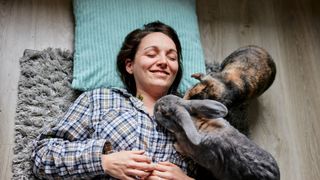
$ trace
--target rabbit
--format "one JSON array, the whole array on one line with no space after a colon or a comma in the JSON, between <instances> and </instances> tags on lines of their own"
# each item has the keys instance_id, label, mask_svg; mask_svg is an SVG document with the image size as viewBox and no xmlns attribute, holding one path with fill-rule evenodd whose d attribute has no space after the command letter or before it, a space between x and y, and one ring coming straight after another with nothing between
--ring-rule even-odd
<instances>
[{"instance_id":1,"label":"rabbit","mask_svg":"<svg viewBox=\"0 0 320 180\"><path fill-rule=\"evenodd\" d=\"M154 108L154 115L157 122L166 129L174 134L176 141L174 145L175 149L182 154L189 157L201 166L206 169L211 173L211 177L200 178L203 179L232 180L280 180L280 174L278 166L275 160L271 155L245 136L232 126L224 118L228 112L227 107L218 101L210 100L186 100L174 95L166 95L157 101Z\"/></svg>"},{"instance_id":2,"label":"rabbit","mask_svg":"<svg viewBox=\"0 0 320 180\"><path fill-rule=\"evenodd\" d=\"M215 64L210 69L207 75L199 73L194 74L191 76L201 81L185 92L184 99L209 99L216 100L226 105L229 110L228 115L224 118L233 126L246 135L249 135L249 122L247 118L248 107L249 105L249 100L259 96L271 86L276 76L276 66L273 60L267 51L260 47L252 45L250 45L238 49L226 58L221 65Z\"/></svg>"},{"instance_id":3,"label":"rabbit","mask_svg":"<svg viewBox=\"0 0 320 180\"><path fill-rule=\"evenodd\" d=\"M240 48L227 57L222 63L218 72L211 72L206 75L199 73L194 74L191 76L201 81L185 93L184 99L210 99L219 101L229 108L236 106L260 95L268 89L274 81L276 73L276 66L272 58L267 51L260 47L252 45Z\"/></svg>"}]
</instances>

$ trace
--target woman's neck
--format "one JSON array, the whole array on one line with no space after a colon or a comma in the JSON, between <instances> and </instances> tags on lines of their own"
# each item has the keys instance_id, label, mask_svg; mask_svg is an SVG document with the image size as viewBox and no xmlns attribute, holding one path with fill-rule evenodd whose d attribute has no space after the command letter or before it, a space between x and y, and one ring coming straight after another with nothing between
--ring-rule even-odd
<instances>
[{"instance_id":1,"label":"woman's neck","mask_svg":"<svg viewBox=\"0 0 320 180\"><path fill-rule=\"evenodd\" d=\"M144 103L144 107L145 106L147 111L150 116L153 116L153 112L154 106L157 100L163 96L164 95L166 94L154 94L146 93L146 92L141 90L137 90L136 98L137 97Z\"/></svg>"}]
</instances>

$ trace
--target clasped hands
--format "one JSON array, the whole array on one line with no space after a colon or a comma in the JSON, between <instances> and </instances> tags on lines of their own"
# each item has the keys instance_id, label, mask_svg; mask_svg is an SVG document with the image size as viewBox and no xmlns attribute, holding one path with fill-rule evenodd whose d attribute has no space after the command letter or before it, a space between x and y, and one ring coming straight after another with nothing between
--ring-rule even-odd
<instances>
[{"instance_id":1,"label":"clasped hands","mask_svg":"<svg viewBox=\"0 0 320 180\"><path fill-rule=\"evenodd\" d=\"M192 179L185 174L179 167L172 163L168 162L160 162L156 164L152 162L150 158L144 154L144 150L138 150L136 151L124 151L116 152L104 155L104 153L101 158L102 160L102 166L105 172L109 175L115 178L123 180L133 180L137 179L150 180L166 180L170 179L179 180L183 180Z\"/></svg>"}]
</instances>

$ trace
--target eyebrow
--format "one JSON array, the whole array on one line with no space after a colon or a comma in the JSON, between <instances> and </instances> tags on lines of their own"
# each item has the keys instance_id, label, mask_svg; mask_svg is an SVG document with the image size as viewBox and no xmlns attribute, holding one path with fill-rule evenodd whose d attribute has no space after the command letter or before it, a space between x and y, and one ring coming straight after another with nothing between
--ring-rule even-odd
<instances>
[{"instance_id":1,"label":"eyebrow","mask_svg":"<svg viewBox=\"0 0 320 180\"><path fill-rule=\"evenodd\" d=\"M144 50L151 49L160 49L156 46L151 46L144 48ZM177 50L173 49L169 49L169 52L172 52L173 51L177 53Z\"/></svg>"}]
</instances>

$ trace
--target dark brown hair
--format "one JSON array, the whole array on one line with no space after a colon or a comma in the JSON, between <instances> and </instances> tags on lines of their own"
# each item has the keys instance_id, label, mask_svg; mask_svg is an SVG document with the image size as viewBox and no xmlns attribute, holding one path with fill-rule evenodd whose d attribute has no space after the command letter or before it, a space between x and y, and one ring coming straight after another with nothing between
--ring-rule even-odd
<instances>
[{"instance_id":1,"label":"dark brown hair","mask_svg":"<svg viewBox=\"0 0 320 180\"><path fill-rule=\"evenodd\" d=\"M126 70L126 65L125 61L128 59L134 60L135 55L137 51L139 45L144 37L149 34L156 32L160 32L166 35L173 40L176 46L178 57L178 71L175 79L173 83L169 89L168 94L177 94L177 89L181 80L182 76L182 54L181 45L177 34L173 28L159 21L155 21L144 25L142 28L136 29L131 32L126 36L121 48L117 56L117 69L121 79L127 89L131 94L136 95L136 84L133 75L128 73Z\"/></svg>"}]
</instances>

